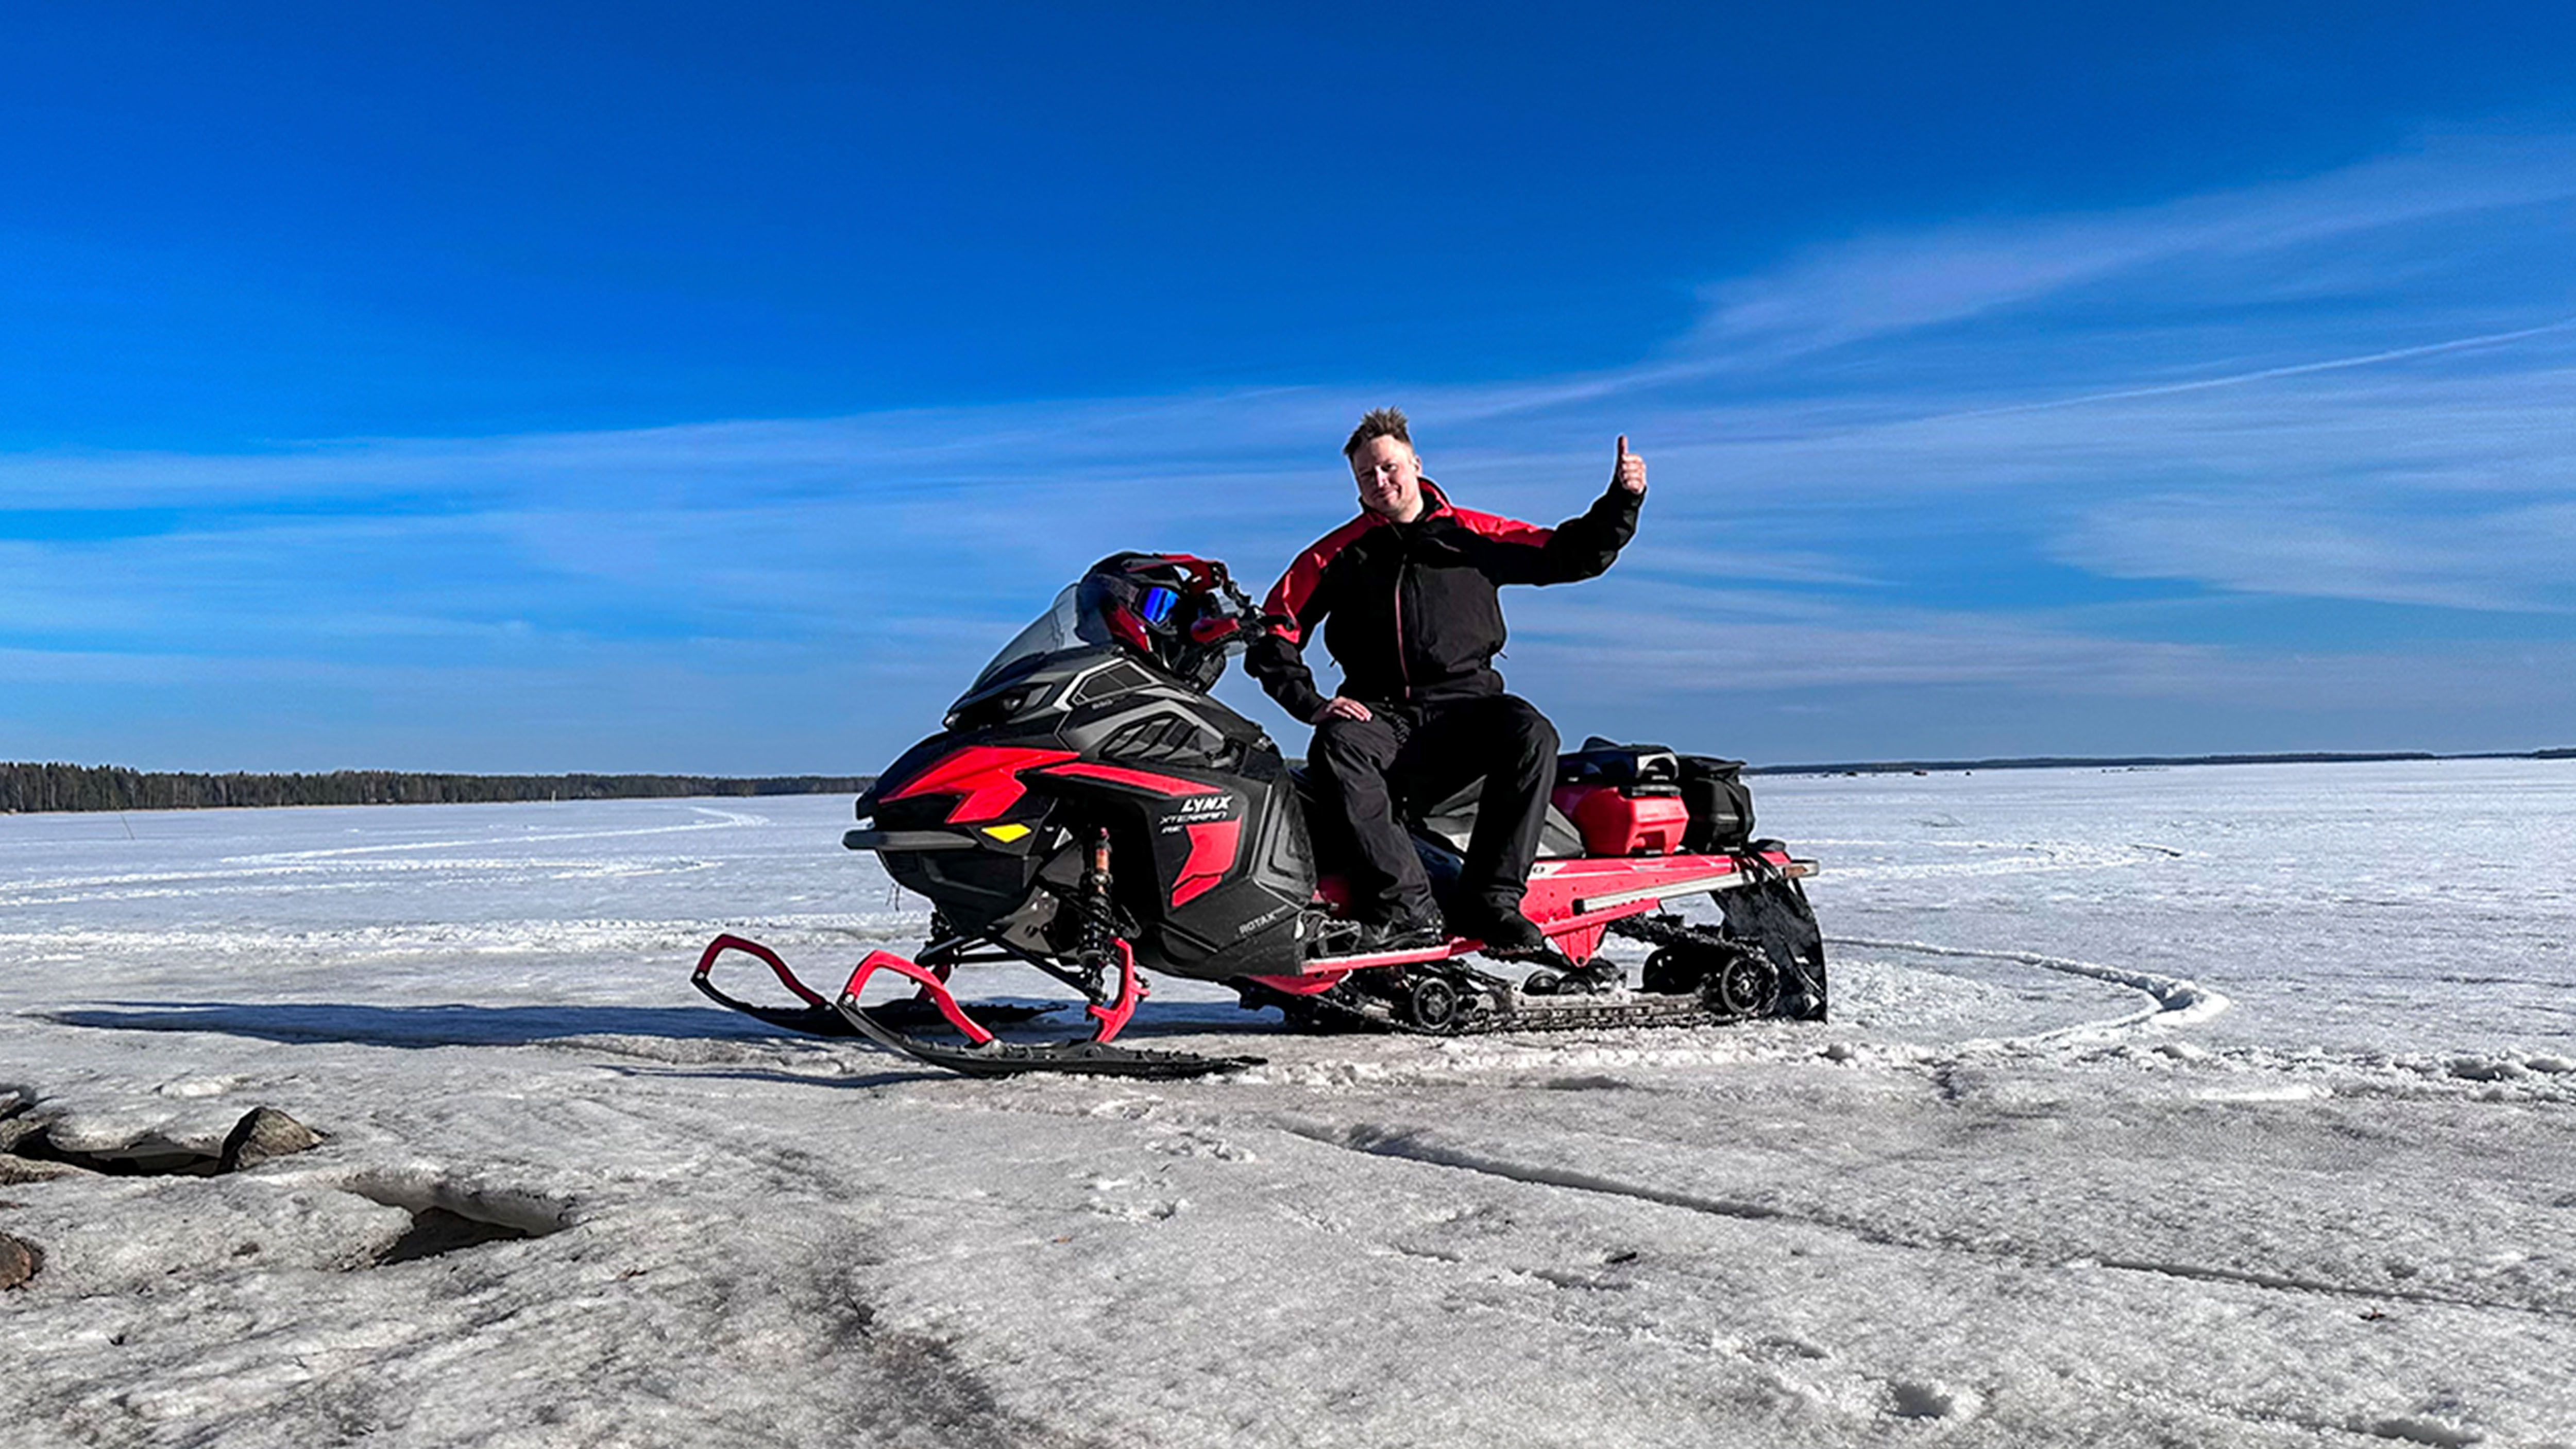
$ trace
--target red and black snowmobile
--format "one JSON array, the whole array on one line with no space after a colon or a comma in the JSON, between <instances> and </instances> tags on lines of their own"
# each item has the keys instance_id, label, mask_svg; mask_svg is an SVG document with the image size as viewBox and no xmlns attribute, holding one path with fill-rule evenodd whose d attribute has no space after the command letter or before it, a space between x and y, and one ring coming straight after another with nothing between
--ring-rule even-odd
<instances>
[{"instance_id":1,"label":"red and black snowmobile","mask_svg":"<svg viewBox=\"0 0 2576 1449\"><path fill-rule=\"evenodd\" d=\"M1146 970L1230 984L1248 1008L1277 1007L1294 1026L1370 1028L1433 1034L1721 1023L1770 1016L1822 1020L1827 1006L1822 942L1799 880L1816 870L1775 841L1750 841L1751 808L1734 763L1594 740L1561 760L1560 783L1522 909L1550 941L1539 970L1517 980L1470 962L1484 947L1464 936L1419 949L1360 954L1340 883L1310 843L1302 779L1261 728L1209 696L1229 653L1262 622L1219 563L1178 555L1120 554L1100 562L999 653L950 709L941 732L906 751L860 798L846 847L876 852L894 881L933 903L930 939L914 958L871 951L831 1001L801 983L774 951L732 934L707 945L692 980L711 999L784 1028L867 1039L927 1062L979 1076L1043 1070L1176 1078L1257 1062L1133 1048L1116 1043L1146 993ZM954 967L998 960L1026 963L1083 994L1092 1023L1088 1039L1042 1044L1001 1039L949 987ZM1447 800L1408 802L1412 832L1438 893L1456 879L1476 807L1474 786ZM759 1006L719 990L709 972L729 950L763 960L802 1006ZM1650 943L1639 990L1627 990L1597 950L1610 934ZM860 993L881 972L911 979L911 999L863 1008ZM1666 907L1696 894L1714 895L1722 922L1690 923Z\"/></svg>"}]
</instances>

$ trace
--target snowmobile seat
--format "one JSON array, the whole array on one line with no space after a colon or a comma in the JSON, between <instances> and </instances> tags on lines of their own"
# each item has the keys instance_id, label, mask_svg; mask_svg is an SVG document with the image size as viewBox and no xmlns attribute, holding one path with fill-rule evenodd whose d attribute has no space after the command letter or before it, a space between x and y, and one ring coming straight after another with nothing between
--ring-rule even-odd
<instances>
[{"instance_id":1,"label":"snowmobile seat","mask_svg":"<svg viewBox=\"0 0 2576 1449\"><path fill-rule=\"evenodd\" d=\"M1463 857L1471 837L1482 781L1473 781L1428 807L1410 803L1405 824L1418 842L1450 855ZM1317 866L1327 872L1339 871L1347 862L1348 845L1330 812L1324 809L1306 762L1290 762L1286 770L1305 814ZM1537 853L1539 859L1577 858L1586 854L1583 836L1572 820L1551 803Z\"/></svg>"},{"instance_id":2,"label":"snowmobile seat","mask_svg":"<svg viewBox=\"0 0 2576 1449\"><path fill-rule=\"evenodd\" d=\"M1413 834L1444 844L1463 857L1472 833L1483 780L1472 781L1441 801L1409 811L1408 825ZM1586 854L1584 835L1565 814L1551 802L1540 838L1537 859L1578 858Z\"/></svg>"}]
</instances>

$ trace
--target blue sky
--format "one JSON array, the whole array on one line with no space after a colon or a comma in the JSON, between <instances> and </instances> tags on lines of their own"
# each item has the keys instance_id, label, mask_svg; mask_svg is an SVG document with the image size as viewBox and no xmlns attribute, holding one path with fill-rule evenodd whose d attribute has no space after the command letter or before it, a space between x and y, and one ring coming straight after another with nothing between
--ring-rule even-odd
<instances>
[{"instance_id":1,"label":"blue sky","mask_svg":"<svg viewBox=\"0 0 2576 1449\"><path fill-rule=\"evenodd\" d=\"M1507 675L1561 726L1778 761L1942 755L2576 745L2576 12L2560 6L2238 5L1723 8L467 6L16 9L0 62L0 710L0 756L208 769L869 771L925 729L979 661L1094 556L1132 546L1222 556L1258 585L1352 507L1337 444L1366 406L1405 405L1431 473L1465 504L1553 522L1599 489L1622 431L1654 470L1641 537L1604 580L1512 596ZM1225 691L1296 749L1303 733L1237 680Z\"/></svg>"}]
</instances>

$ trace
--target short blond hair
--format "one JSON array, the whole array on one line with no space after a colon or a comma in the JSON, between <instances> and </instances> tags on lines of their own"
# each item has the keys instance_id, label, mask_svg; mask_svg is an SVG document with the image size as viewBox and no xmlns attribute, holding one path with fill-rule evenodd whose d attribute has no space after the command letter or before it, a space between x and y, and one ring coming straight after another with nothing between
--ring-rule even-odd
<instances>
[{"instance_id":1,"label":"short blond hair","mask_svg":"<svg viewBox=\"0 0 2576 1449\"><path fill-rule=\"evenodd\" d=\"M1408 420L1400 408L1383 407L1367 411L1347 440L1343 450L1346 458L1354 457L1358 449L1373 439L1384 436L1391 437L1411 447Z\"/></svg>"}]
</instances>

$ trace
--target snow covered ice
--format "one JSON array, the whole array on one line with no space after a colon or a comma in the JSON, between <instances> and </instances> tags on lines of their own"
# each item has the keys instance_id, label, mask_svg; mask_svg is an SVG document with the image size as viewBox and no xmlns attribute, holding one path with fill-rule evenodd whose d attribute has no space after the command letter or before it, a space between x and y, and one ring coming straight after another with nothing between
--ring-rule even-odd
<instances>
[{"instance_id":1,"label":"snow covered ice","mask_svg":"<svg viewBox=\"0 0 2576 1449\"><path fill-rule=\"evenodd\" d=\"M274 1106L328 1135L322 1147L228 1176L61 1174L0 1162L0 1229L43 1251L38 1276L0 1297L0 1445L1033 1445L2576 1444L2576 760L1757 780L1761 825L1826 865L1809 889L1832 944L1832 1024L1460 1040L1291 1036L1217 989L1160 979L1132 1034L1149 1045L1267 1057L1258 1070L1188 1083L950 1079L857 1044L788 1039L701 1001L684 979L712 932L750 933L829 983L872 945L917 946L925 915L838 841L842 797L0 818L0 1109L88 1159L212 1152L251 1107ZM992 973L969 994L1053 995L1042 977ZM433 1215L465 1233L389 1257Z\"/></svg>"}]
</instances>

